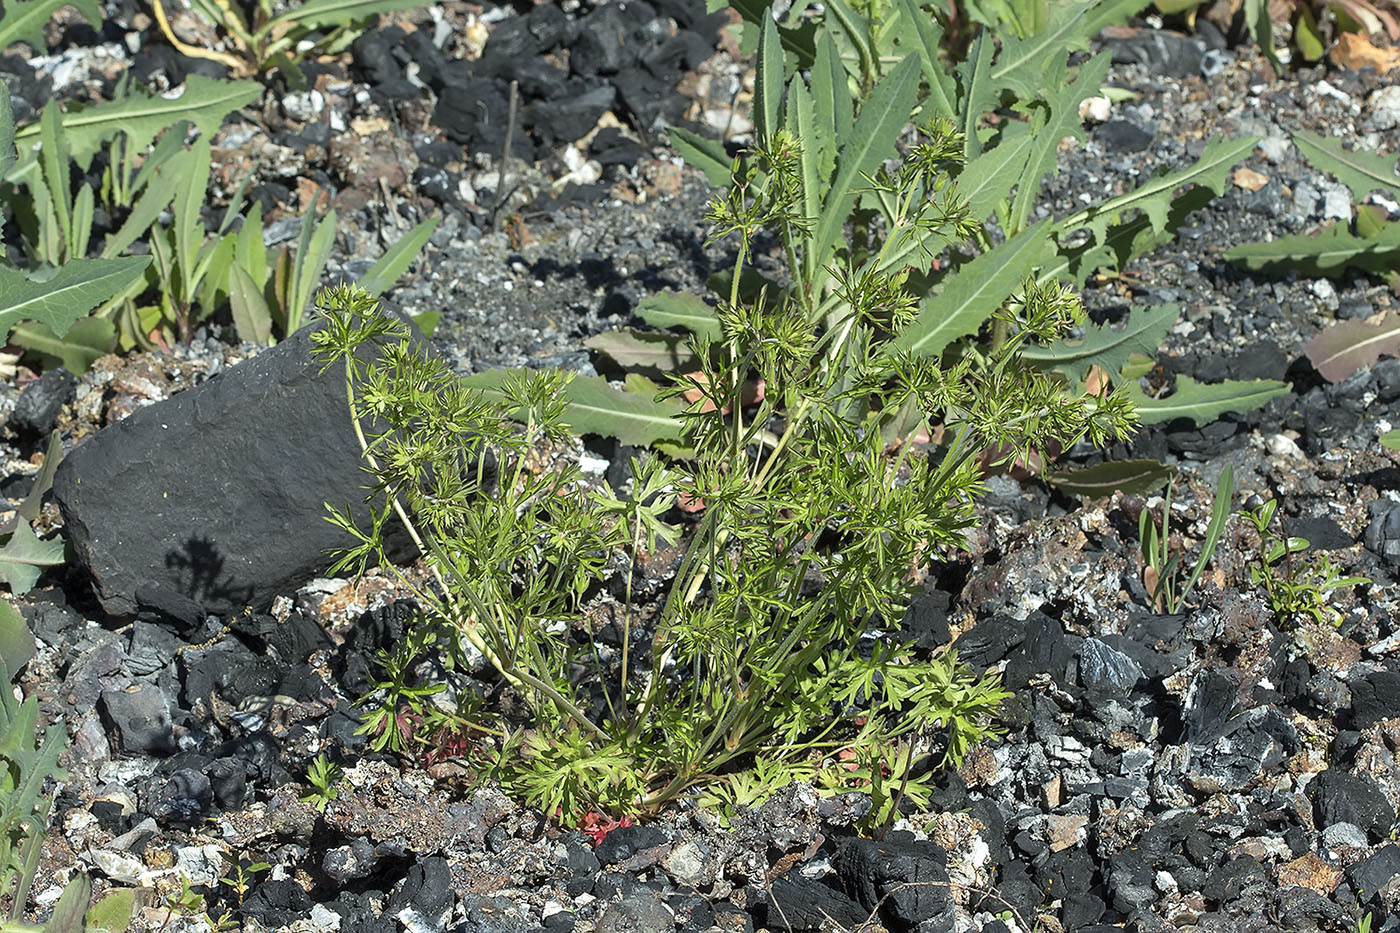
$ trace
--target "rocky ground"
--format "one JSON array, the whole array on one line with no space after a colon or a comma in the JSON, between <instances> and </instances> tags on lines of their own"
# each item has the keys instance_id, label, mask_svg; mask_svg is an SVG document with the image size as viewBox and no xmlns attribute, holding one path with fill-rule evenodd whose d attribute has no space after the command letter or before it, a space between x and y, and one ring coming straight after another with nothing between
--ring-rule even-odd
<instances>
[{"instance_id":1,"label":"rocky ground","mask_svg":"<svg viewBox=\"0 0 1400 933\"><path fill-rule=\"evenodd\" d=\"M1265 136L1236 185L1188 221L1179 238L1084 293L1096 319L1116 319L1128 305L1178 302L1184 311L1158 356L1166 376L1288 378L1293 392L1263 409L1210 424L1151 426L1111 455L1159 458L1182 469L1172 519L1188 551L1202 539L1220 471L1234 467L1237 505L1277 497L1289 532L1368 584L1334 594L1340 621L1281 625L1250 575L1260 543L1248 522L1234 518L1186 611L1164 616L1148 605L1137 533L1140 496L1081 503L1032 480L993 477L972 553L936 568L906 623L931 645L952 642L977 669L999 668L1015 697L1001 713L1008 732L941 779L929 812L910 812L879 842L852 830L869 803L857 795L826 799L796 785L723 828L712 814L681 806L651 825L563 833L489 789L467 793L451 762L423 763L367 751L352 702L368 687L373 652L401 638L406 612L387 580L319 580L275 602L272 613L189 619L149 610L133 621L104 617L78 569L53 572L20 604L42 646L20 683L73 741L31 909L41 916L72 871L143 891L139 923L174 930L198 922L162 905L184 876L251 929L426 931L757 929L1352 931L1369 912L1375 930L1400 930L1400 848L1391 842L1400 798L1400 671L1395 574L1400 561L1400 470L1376 438L1400 422L1400 362L1388 359L1335 386L1323 382L1301 353L1329 321L1378 315L1395 300L1380 282L1357 275L1330 281L1248 274L1221 259L1226 248L1351 215L1346 190L1302 161L1287 132L1304 128L1393 152L1400 141L1400 100L1381 76L1312 68L1279 78L1249 50L1150 28L1115 35L1112 83L1133 93L1092 128L1087 146L1066 147L1043 206L1058 215L1188 161L1213 134ZM420 216L444 217L423 258L388 301L404 311L443 311L435 342L465 371L523 363L592 368L580 339L629 322L638 299L666 288L698 289L724 249L704 246L705 181L664 147L653 120L687 118L743 132L744 68L691 3L629 5L640 23L671 20L656 48L680 34L667 67L585 72L570 99L596 94L572 134L531 130L506 178L515 193L495 211L500 138L452 106L456 93L501 97L501 74L456 65L499 37L512 61L558 66L538 38L622 4L542 5L532 13L446 4L362 40L350 65L327 63L316 102L285 99L233 122L220 134L230 173L258 161L259 195L294 216L312 178L332 189L344 226L328 275L353 274ZM4 387L11 497L22 496L44 429L57 422L70 450L102 426L211 377L251 354L208 331L171 354L109 358L72 384L55 377ZM347 786L322 814L303 800L308 760L322 749L344 763ZM138 77L177 82L185 62L151 41L131 57ZM19 94L83 93L36 59ZM241 897L220 882L231 860L266 862ZM590 441L589 457L606 469L614 446ZM330 112L344 117L334 130L306 117ZM540 128L569 116L535 113Z\"/></svg>"}]
</instances>

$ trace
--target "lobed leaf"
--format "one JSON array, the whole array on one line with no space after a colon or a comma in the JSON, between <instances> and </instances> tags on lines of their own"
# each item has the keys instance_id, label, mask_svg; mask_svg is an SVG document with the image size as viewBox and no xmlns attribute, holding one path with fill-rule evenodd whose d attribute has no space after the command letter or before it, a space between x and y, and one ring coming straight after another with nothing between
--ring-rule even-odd
<instances>
[{"instance_id":1,"label":"lobed leaf","mask_svg":"<svg viewBox=\"0 0 1400 933\"><path fill-rule=\"evenodd\" d=\"M1133 495L1141 495L1160 488L1176 473L1175 469L1153 460L1140 459L1108 462L1077 470L1061 470L1046 474L1045 479L1051 485L1064 492L1088 498L1101 498L1116 492Z\"/></svg>"},{"instance_id":2,"label":"lobed leaf","mask_svg":"<svg viewBox=\"0 0 1400 933\"><path fill-rule=\"evenodd\" d=\"M642 368L671 373L687 372L698 368L699 362L687 346L685 339L675 334L651 333L633 330L619 330L596 335L584 341L585 346L598 351L619 367L628 368Z\"/></svg>"},{"instance_id":3,"label":"lobed leaf","mask_svg":"<svg viewBox=\"0 0 1400 933\"><path fill-rule=\"evenodd\" d=\"M1229 380L1216 384L1201 384L1186 375L1177 376L1177 389L1169 396L1158 399L1148 398L1134 382L1125 388L1134 402L1140 421L1144 424L1164 423L1179 418L1188 418L1198 426L1211 421L1228 412L1244 412L1261 407L1272 399L1288 394L1290 389L1287 383L1273 380L1233 381Z\"/></svg>"},{"instance_id":4,"label":"lobed leaf","mask_svg":"<svg viewBox=\"0 0 1400 933\"><path fill-rule=\"evenodd\" d=\"M1400 356L1400 319L1394 318L1376 327L1359 321L1345 321L1330 326L1309 341L1304 350L1305 354L1323 378L1330 382L1340 382L1359 370L1367 368L1379 360L1381 355Z\"/></svg>"},{"instance_id":5,"label":"lobed leaf","mask_svg":"<svg viewBox=\"0 0 1400 933\"><path fill-rule=\"evenodd\" d=\"M1132 307L1127 323L1118 329L1107 324L1089 326L1083 338L1061 340L1047 346L1028 346L1022 352L1022 358L1042 369L1057 369L1077 380L1083 380L1090 368L1096 366L1111 374L1120 373L1134 352L1153 357L1158 352L1161 342L1180 314L1179 305L1165 304L1146 309Z\"/></svg>"},{"instance_id":6,"label":"lobed leaf","mask_svg":"<svg viewBox=\"0 0 1400 933\"><path fill-rule=\"evenodd\" d=\"M922 298L917 318L894 338L887 347L891 351L907 350L917 355L936 355L956 339L975 332L1020 286L1024 278L1048 256L1050 242L1048 221L1041 221L1004 243L961 266L943 282L941 290Z\"/></svg>"},{"instance_id":7,"label":"lobed leaf","mask_svg":"<svg viewBox=\"0 0 1400 933\"><path fill-rule=\"evenodd\" d=\"M753 113L756 139L764 144L779 127L779 115L784 83L783 55L776 25L771 16L765 16L760 26L755 83Z\"/></svg>"},{"instance_id":8,"label":"lobed leaf","mask_svg":"<svg viewBox=\"0 0 1400 933\"><path fill-rule=\"evenodd\" d=\"M1224 254L1226 259L1255 271L1297 272L1309 276L1328 276L1346 268L1357 268L1381 275L1395 268L1400 257L1400 223L1388 223L1372 237L1354 235L1341 223L1337 223L1316 234L1286 236L1272 241L1244 244L1233 247Z\"/></svg>"},{"instance_id":9,"label":"lobed leaf","mask_svg":"<svg viewBox=\"0 0 1400 933\"><path fill-rule=\"evenodd\" d=\"M704 173L711 186L717 188L724 188L729 184L732 162L721 140L707 138L689 130L679 127L670 127L668 131L670 142L688 164Z\"/></svg>"},{"instance_id":10,"label":"lobed leaf","mask_svg":"<svg viewBox=\"0 0 1400 933\"><path fill-rule=\"evenodd\" d=\"M1394 153L1383 156L1376 153L1346 150L1339 139L1325 137L1312 133L1301 131L1292 134L1295 145L1313 166L1334 176L1351 190L1356 202L1364 201L1373 190L1382 189L1392 198L1400 198L1400 175L1395 172L1397 157Z\"/></svg>"},{"instance_id":11,"label":"lobed leaf","mask_svg":"<svg viewBox=\"0 0 1400 933\"><path fill-rule=\"evenodd\" d=\"M700 336L718 339L721 335L721 328L714 309L698 296L687 292L665 291L643 299L636 308L636 314L649 325L660 328L679 326Z\"/></svg>"},{"instance_id":12,"label":"lobed leaf","mask_svg":"<svg viewBox=\"0 0 1400 933\"><path fill-rule=\"evenodd\" d=\"M17 42L27 43L36 54L43 54L47 49L44 28L57 10L64 7L74 7L90 25L96 27L102 23L102 4L95 0L6 0L0 20L0 51Z\"/></svg>"},{"instance_id":13,"label":"lobed leaf","mask_svg":"<svg viewBox=\"0 0 1400 933\"><path fill-rule=\"evenodd\" d=\"M174 99L152 94L137 86L131 96L81 109L75 107L64 113L62 123L75 161L86 172L94 154L119 132L126 132L129 146L138 151L144 150L161 130L181 120L187 120L194 124L205 138L211 138L229 113L251 102L263 93L263 86L254 81L223 81L192 74L187 77L183 93ZM30 124L16 132L16 142L31 143L38 138L39 124Z\"/></svg>"},{"instance_id":14,"label":"lobed leaf","mask_svg":"<svg viewBox=\"0 0 1400 933\"><path fill-rule=\"evenodd\" d=\"M16 269L0 266L0 333L7 333L16 325L27 320L39 322L49 327L59 336L65 334L73 322L126 287L142 274L151 261L149 256L110 259L76 260L58 268L46 281L35 281Z\"/></svg>"},{"instance_id":15,"label":"lobed leaf","mask_svg":"<svg viewBox=\"0 0 1400 933\"><path fill-rule=\"evenodd\" d=\"M0 551L0 582L4 582L14 595L21 595L32 589L45 569L62 564L64 560L64 542L60 537L44 542L35 535L28 521L22 520L16 523L15 529Z\"/></svg>"}]
</instances>

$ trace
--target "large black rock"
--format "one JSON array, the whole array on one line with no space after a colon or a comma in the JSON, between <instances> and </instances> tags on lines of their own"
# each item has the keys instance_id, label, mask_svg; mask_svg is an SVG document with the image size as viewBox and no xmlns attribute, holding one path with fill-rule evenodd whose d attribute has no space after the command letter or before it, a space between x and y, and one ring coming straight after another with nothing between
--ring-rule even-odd
<instances>
[{"instance_id":1,"label":"large black rock","mask_svg":"<svg viewBox=\"0 0 1400 933\"><path fill-rule=\"evenodd\" d=\"M330 566L329 553L354 541L326 520L325 502L352 509L361 525L367 528L366 484L346 402L343 367L325 370L311 356L310 327L195 388L143 409L97 433L66 456L55 475L54 492L78 561L87 569L105 611L125 617L143 608L194 603L210 614L233 614L249 606L264 610L278 594L289 594Z\"/></svg>"}]
</instances>

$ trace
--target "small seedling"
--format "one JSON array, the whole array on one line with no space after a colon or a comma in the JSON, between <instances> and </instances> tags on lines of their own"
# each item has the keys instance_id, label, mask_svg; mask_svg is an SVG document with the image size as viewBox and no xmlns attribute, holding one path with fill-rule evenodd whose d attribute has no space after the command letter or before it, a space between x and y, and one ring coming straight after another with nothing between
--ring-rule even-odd
<instances>
[{"instance_id":1,"label":"small seedling","mask_svg":"<svg viewBox=\"0 0 1400 933\"><path fill-rule=\"evenodd\" d=\"M307 773L307 780L314 790L301 798L305 802L311 803L318 811L323 813L330 802L338 798L339 792L337 787L343 776L340 767L327 759L324 753L320 753L312 760Z\"/></svg>"},{"instance_id":2,"label":"small seedling","mask_svg":"<svg viewBox=\"0 0 1400 933\"><path fill-rule=\"evenodd\" d=\"M1143 576L1150 593L1154 610L1171 614L1178 612L1211 558L1222 535L1229 512L1234 489L1233 467L1227 466L1222 472L1214 501L1212 515L1199 557L1184 585L1178 591L1177 580L1182 555L1170 552L1170 529L1172 482L1168 482L1163 508L1163 516L1160 529L1145 507L1139 517L1139 530L1142 552L1146 565Z\"/></svg>"},{"instance_id":3,"label":"small seedling","mask_svg":"<svg viewBox=\"0 0 1400 933\"><path fill-rule=\"evenodd\" d=\"M1255 527L1261 538L1261 561L1250 569L1252 582L1264 588L1267 602L1281 624L1294 624L1302 614L1309 616L1319 623L1328 622L1338 626L1342 619L1341 613L1327 603L1331 590L1371 583L1370 579L1359 576L1342 576L1340 569L1326 556L1317 553L1304 560L1295 561L1293 555L1307 551L1311 544L1305 538L1276 534L1272 525L1277 509L1277 500L1270 500L1255 509L1246 509L1243 513Z\"/></svg>"}]
</instances>

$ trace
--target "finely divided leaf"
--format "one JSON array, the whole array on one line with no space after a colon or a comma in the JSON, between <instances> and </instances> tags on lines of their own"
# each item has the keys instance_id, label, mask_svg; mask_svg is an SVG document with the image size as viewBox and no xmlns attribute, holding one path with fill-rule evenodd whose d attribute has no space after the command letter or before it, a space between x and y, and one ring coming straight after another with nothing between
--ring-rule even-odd
<instances>
[{"instance_id":1,"label":"finely divided leaf","mask_svg":"<svg viewBox=\"0 0 1400 933\"><path fill-rule=\"evenodd\" d=\"M641 300L636 309L636 314L649 325L660 328L678 326L699 335L717 339L721 336L720 325L713 308L707 304L698 296L687 292L665 291Z\"/></svg>"},{"instance_id":2,"label":"finely divided leaf","mask_svg":"<svg viewBox=\"0 0 1400 933\"><path fill-rule=\"evenodd\" d=\"M151 260L149 256L94 260L76 260L57 269L51 277L42 282L33 281L18 270L0 266L0 333L6 333L17 324L26 320L40 321L61 337L73 322L120 291L142 274Z\"/></svg>"},{"instance_id":3,"label":"finely divided leaf","mask_svg":"<svg viewBox=\"0 0 1400 933\"><path fill-rule=\"evenodd\" d=\"M1305 354L1320 374L1331 383L1340 382L1356 372L1375 364L1382 354L1400 357L1400 318L1394 318L1378 326L1373 326L1357 321L1347 321L1335 324L1322 331L1305 346Z\"/></svg>"},{"instance_id":4,"label":"finely divided leaf","mask_svg":"<svg viewBox=\"0 0 1400 933\"><path fill-rule=\"evenodd\" d=\"M1045 474L1046 481L1061 491L1089 498L1105 497L1116 491L1132 495L1140 495L1156 490L1166 483L1176 472L1173 468L1153 460L1142 459L1107 462L1083 469L1058 471Z\"/></svg>"},{"instance_id":5,"label":"finely divided leaf","mask_svg":"<svg viewBox=\"0 0 1400 933\"><path fill-rule=\"evenodd\" d=\"M1111 374L1119 373L1134 352L1152 356L1156 354L1164 337L1180 314L1176 304L1165 304L1146 309L1133 307L1127 322L1121 327L1111 327L1106 324L1087 327L1085 337L1072 340L1061 340L1047 346L1026 347L1022 352L1022 358L1042 369L1059 369L1078 381L1084 379L1090 367L1097 366Z\"/></svg>"},{"instance_id":6,"label":"finely divided leaf","mask_svg":"<svg viewBox=\"0 0 1400 933\"><path fill-rule=\"evenodd\" d=\"M1302 131L1293 134L1293 139L1300 151L1314 167L1331 174L1348 187L1357 201L1364 201L1372 190L1383 189L1391 199L1400 197L1400 176L1395 169L1397 157L1394 153L1385 156L1363 151L1350 151L1344 148L1340 140Z\"/></svg>"},{"instance_id":7,"label":"finely divided leaf","mask_svg":"<svg viewBox=\"0 0 1400 933\"><path fill-rule=\"evenodd\" d=\"M1226 412L1244 412L1260 407L1274 398L1288 394L1290 389L1287 383L1273 380L1227 381L1216 384L1199 384L1189 376L1177 376L1177 389L1169 396L1159 399L1148 398L1135 383L1125 387L1135 403L1140 421L1145 424L1158 424L1185 416L1198 426L1214 420Z\"/></svg>"},{"instance_id":8,"label":"finely divided leaf","mask_svg":"<svg viewBox=\"0 0 1400 933\"><path fill-rule=\"evenodd\" d=\"M1046 258L1049 250L1048 221L1041 221L1010 240L966 263L942 283L941 291L921 299L919 316L888 345L891 351L907 350L917 355L935 355L956 339L972 333L1020 287L1023 279Z\"/></svg>"}]
</instances>

